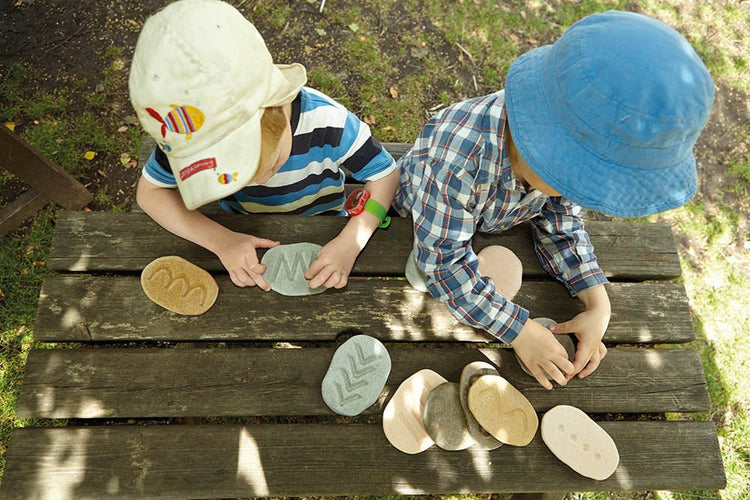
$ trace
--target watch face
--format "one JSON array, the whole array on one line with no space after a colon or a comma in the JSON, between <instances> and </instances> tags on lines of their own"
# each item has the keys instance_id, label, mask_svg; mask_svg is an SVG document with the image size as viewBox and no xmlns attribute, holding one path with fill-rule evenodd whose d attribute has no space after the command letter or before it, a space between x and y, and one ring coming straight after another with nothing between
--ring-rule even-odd
<instances>
[{"instance_id":1,"label":"watch face","mask_svg":"<svg viewBox=\"0 0 750 500\"><path fill-rule=\"evenodd\" d=\"M353 216L358 215L363 212L366 201L369 197L369 193L364 189L360 188L352 192L346 200L344 208L348 215Z\"/></svg>"}]
</instances>

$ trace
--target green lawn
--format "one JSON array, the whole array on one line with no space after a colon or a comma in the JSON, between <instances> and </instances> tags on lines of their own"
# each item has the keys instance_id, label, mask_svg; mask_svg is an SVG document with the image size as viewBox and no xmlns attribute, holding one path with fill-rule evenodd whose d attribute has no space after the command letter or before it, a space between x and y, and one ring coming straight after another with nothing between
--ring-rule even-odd
<instances>
[{"instance_id":1,"label":"green lawn","mask_svg":"<svg viewBox=\"0 0 750 500\"><path fill-rule=\"evenodd\" d=\"M614 8L637 10L659 17L679 29L694 44L722 88L746 96L750 90L748 67L750 15L747 2L733 1L682 2L677 0L492 2L488 0L394 0L327 3L323 16L311 17L295 7L302 2L271 0L242 8L261 29L278 62L302 61L308 68L310 84L331 95L368 120L376 136L384 141L410 142L428 116L449 103L502 88L505 71L516 56L536 46L551 42L577 19L589 13ZM732 145L711 173L729 179L710 200L700 196L684 207L650 219L669 222L678 235L683 266L683 276L699 339L691 346L701 350L713 404L709 413L696 415L669 415L673 418L710 420L717 423L728 482L723 492L621 494L617 497L696 498L750 498L750 381L750 344L746 335L750 330L750 245L736 228L747 219L750 188L750 154L747 143L750 127L747 123L723 139ZM112 46L105 51L110 64L103 71L99 91L86 92L82 87L40 93L31 85L38 76L33 63L0 65L0 123L23 123L24 137L75 176L89 163L83 156L86 151L101 153L91 162L118 167L123 150L137 158L138 127L123 128L104 108L111 99L127 100L122 94L129 55ZM32 225L0 241L0 474L11 429L28 424L15 416L15 405L26 356L35 343L32 337L35 309L41 281L48 272L45 263L54 223L54 208L39 213ZM96 201L112 210L123 210L125 205L109 201L112 194L99 189ZM15 186L8 175L0 173L0 187ZM576 494L577 498L605 498L600 494ZM307 1L317 9L321 2ZM301 44L285 43L292 38Z\"/></svg>"}]
</instances>

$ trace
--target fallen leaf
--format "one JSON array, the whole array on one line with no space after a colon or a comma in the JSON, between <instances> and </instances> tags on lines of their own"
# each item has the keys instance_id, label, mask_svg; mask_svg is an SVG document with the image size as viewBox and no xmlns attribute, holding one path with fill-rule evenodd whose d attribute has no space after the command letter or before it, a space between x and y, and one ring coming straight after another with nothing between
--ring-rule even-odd
<instances>
[{"instance_id":1,"label":"fallen leaf","mask_svg":"<svg viewBox=\"0 0 750 500\"><path fill-rule=\"evenodd\" d=\"M533 38L531 38L527 39L528 42L533 44L537 44L538 42L538 40Z\"/></svg>"},{"instance_id":2,"label":"fallen leaf","mask_svg":"<svg viewBox=\"0 0 750 500\"><path fill-rule=\"evenodd\" d=\"M102 176L105 178L108 178L107 174L102 170L100 168L97 172Z\"/></svg>"},{"instance_id":3,"label":"fallen leaf","mask_svg":"<svg viewBox=\"0 0 750 500\"><path fill-rule=\"evenodd\" d=\"M305 53L309 55L310 54L314 51L313 47L309 46L310 45L305 45L304 48Z\"/></svg>"},{"instance_id":4,"label":"fallen leaf","mask_svg":"<svg viewBox=\"0 0 750 500\"><path fill-rule=\"evenodd\" d=\"M364 43L367 42L367 38L364 36L360 35L359 38L360 41Z\"/></svg>"},{"instance_id":5,"label":"fallen leaf","mask_svg":"<svg viewBox=\"0 0 750 500\"><path fill-rule=\"evenodd\" d=\"M90 212L93 210L89 209L91 208L85 207L83 209L84 212Z\"/></svg>"},{"instance_id":6,"label":"fallen leaf","mask_svg":"<svg viewBox=\"0 0 750 500\"><path fill-rule=\"evenodd\" d=\"M128 129L128 128L125 124L117 129L117 131L121 133L127 131Z\"/></svg>"},{"instance_id":7,"label":"fallen leaf","mask_svg":"<svg viewBox=\"0 0 750 500\"><path fill-rule=\"evenodd\" d=\"M25 267L22 271L23 276L24 275L28 275L29 274L29 270L26 268Z\"/></svg>"},{"instance_id":8,"label":"fallen leaf","mask_svg":"<svg viewBox=\"0 0 750 500\"><path fill-rule=\"evenodd\" d=\"M394 127L390 126L385 126L385 127L380 128L381 132L394 131L395 129Z\"/></svg>"},{"instance_id":9,"label":"fallen leaf","mask_svg":"<svg viewBox=\"0 0 750 500\"><path fill-rule=\"evenodd\" d=\"M0 289L0 300L5 299L6 296L5 295L2 289Z\"/></svg>"},{"instance_id":10,"label":"fallen leaf","mask_svg":"<svg viewBox=\"0 0 750 500\"><path fill-rule=\"evenodd\" d=\"M371 115L365 115L363 118L364 122L369 125L373 125L376 123L376 119L374 116L370 114Z\"/></svg>"},{"instance_id":11,"label":"fallen leaf","mask_svg":"<svg viewBox=\"0 0 750 500\"><path fill-rule=\"evenodd\" d=\"M519 37L512 33L507 36L514 42L517 43L519 42Z\"/></svg>"},{"instance_id":12,"label":"fallen leaf","mask_svg":"<svg viewBox=\"0 0 750 500\"><path fill-rule=\"evenodd\" d=\"M34 260L33 263L36 266L44 266L45 264L45 262L40 260Z\"/></svg>"},{"instance_id":13,"label":"fallen leaf","mask_svg":"<svg viewBox=\"0 0 750 500\"><path fill-rule=\"evenodd\" d=\"M130 26L137 29L140 29L140 25L137 21L130 19L127 20L127 21Z\"/></svg>"},{"instance_id":14,"label":"fallen leaf","mask_svg":"<svg viewBox=\"0 0 750 500\"><path fill-rule=\"evenodd\" d=\"M137 160L132 160L128 162L128 163L124 165L125 169L129 169L135 166L137 166L138 162Z\"/></svg>"},{"instance_id":15,"label":"fallen leaf","mask_svg":"<svg viewBox=\"0 0 750 500\"><path fill-rule=\"evenodd\" d=\"M85 159L90 161L91 160L97 155L97 153L93 151L86 151L83 156Z\"/></svg>"},{"instance_id":16,"label":"fallen leaf","mask_svg":"<svg viewBox=\"0 0 750 500\"><path fill-rule=\"evenodd\" d=\"M16 335L19 336L26 332L28 329L27 325L21 325L17 331L16 330Z\"/></svg>"},{"instance_id":17,"label":"fallen leaf","mask_svg":"<svg viewBox=\"0 0 750 500\"><path fill-rule=\"evenodd\" d=\"M377 96L374 95L370 98L370 102L373 103L377 101Z\"/></svg>"},{"instance_id":18,"label":"fallen leaf","mask_svg":"<svg viewBox=\"0 0 750 500\"><path fill-rule=\"evenodd\" d=\"M131 157L130 156L128 153L122 153L120 156L120 161L123 166L124 166L127 164L131 161Z\"/></svg>"},{"instance_id":19,"label":"fallen leaf","mask_svg":"<svg viewBox=\"0 0 750 500\"><path fill-rule=\"evenodd\" d=\"M352 23L348 25L348 28L353 32L357 32L359 29L359 27L357 23Z\"/></svg>"},{"instance_id":20,"label":"fallen leaf","mask_svg":"<svg viewBox=\"0 0 750 500\"><path fill-rule=\"evenodd\" d=\"M139 122L136 115L129 115L124 118L125 123L129 124L130 125L134 125L134 126L139 124Z\"/></svg>"},{"instance_id":21,"label":"fallen leaf","mask_svg":"<svg viewBox=\"0 0 750 500\"><path fill-rule=\"evenodd\" d=\"M33 245L27 245L23 247L23 251L27 256L35 250L35 246Z\"/></svg>"},{"instance_id":22,"label":"fallen leaf","mask_svg":"<svg viewBox=\"0 0 750 500\"><path fill-rule=\"evenodd\" d=\"M15 130L16 125L14 122L8 121L10 122L5 122L5 126L10 130L14 132Z\"/></svg>"},{"instance_id":23,"label":"fallen leaf","mask_svg":"<svg viewBox=\"0 0 750 500\"><path fill-rule=\"evenodd\" d=\"M389 92L391 96L393 99L397 99L399 97L399 93L398 92L394 87L390 87Z\"/></svg>"},{"instance_id":24,"label":"fallen leaf","mask_svg":"<svg viewBox=\"0 0 750 500\"><path fill-rule=\"evenodd\" d=\"M320 36L325 36L327 34L325 30L320 28L318 28L314 31Z\"/></svg>"}]
</instances>

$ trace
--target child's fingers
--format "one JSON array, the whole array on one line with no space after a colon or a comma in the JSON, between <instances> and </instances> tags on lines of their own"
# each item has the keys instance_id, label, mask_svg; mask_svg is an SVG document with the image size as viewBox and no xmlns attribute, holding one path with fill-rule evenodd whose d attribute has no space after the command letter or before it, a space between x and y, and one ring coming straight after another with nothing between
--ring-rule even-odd
<instances>
[{"instance_id":1,"label":"child's fingers","mask_svg":"<svg viewBox=\"0 0 750 500\"><path fill-rule=\"evenodd\" d=\"M575 333L578 329L578 322L577 317L575 317L568 321L551 325L547 328L556 334L564 334Z\"/></svg>"},{"instance_id":2,"label":"child's fingers","mask_svg":"<svg viewBox=\"0 0 750 500\"><path fill-rule=\"evenodd\" d=\"M262 238L254 237L253 241L253 245L257 248L271 248L280 244L280 242L278 241Z\"/></svg>"},{"instance_id":3,"label":"child's fingers","mask_svg":"<svg viewBox=\"0 0 750 500\"><path fill-rule=\"evenodd\" d=\"M607 352L607 350L606 346L602 343L600 343L599 348L600 361L602 359L606 356Z\"/></svg>"},{"instance_id":4,"label":"child's fingers","mask_svg":"<svg viewBox=\"0 0 750 500\"><path fill-rule=\"evenodd\" d=\"M325 281L324 286L327 288L332 288L337 286L341 279L341 273L338 271L334 271L329 278Z\"/></svg>"},{"instance_id":5,"label":"child's fingers","mask_svg":"<svg viewBox=\"0 0 750 500\"><path fill-rule=\"evenodd\" d=\"M229 272L231 281L237 286L242 287L246 286L239 280L239 279L236 272L235 271L231 271Z\"/></svg>"},{"instance_id":6,"label":"child's fingers","mask_svg":"<svg viewBox=\"0 0 750 500\"><path fill-rule=\"evenodd\" d=\"M346 286L348 282L348 278L346 275L342 275L342 276L339 282L336 286L335 288L339 289L344 287Z\"/></svg>"},{"instance_id":7,"label":"child's fingers","mask_svg":"<svg viewBox=\"0 0 750 500\"><path fill-rule=\"evenodd\" d=\"M546 375L544 370L538 365L531 369L533 375L539 384L547 390L551 390L553 387Z\"/></svg>"},{"instance_id":8,"label":"child's fingers","mask_svg":"<svg viewBox=\"0 0 750 500\"><path fill-rule=\"evenodd\" d=\"M310 280L309 284L310 288L314 289L320 286L328 280L331 276L335 269L330 265L325 267L314 275L314 277ZM314 263L310 269L311 270L313 269Z\"/></svg>"},{"instance_id":9,"label":"child's fingers","mask_svg":"<svg viewBox=\"0 0 750 500\"><path fill-rule=\"evenodd\" d=\"M601 358L597 350L592 356L588 364L585 369L580 372L578 376L580 378L584 378L596 370L600 364Z\"/></svg>"},{"instance_id":10,"label":"child's fingers","mask_svg":"<svg viewBox=\"0 0 750 500\"><path fill-rule=\"evenodd\" d=\"M304 277L309 280L317 276L320 272L326 265L320 258L317 258L304 273Z\"/></svg>"},{"instance_id":11,"label":"child's fingers","mask_svg":"<svg viewBox=\"0 0 750 500\"><path fill-rule=\"evenodd\" d=\"M566 385L568 380L555 363L554 361L548 360L545 364L544 368L548 375L560 385L562 386Z\"/></svg>"},{"instance_id":12,"label":"child's fingers","mask_svg":"<svg viewBox=\"0 0 750 500\"><path fill-rule=\"evenodd\" d=\"M587 345L582 342L580 342L574 360L574 374L580 373L586 366L589 362L591 358L596 350L592 349Z\"/></svg>"},{"instance_id":13,"label":"child's fingers","mask_svg":"<svg viewBox=\"0 0 750 500\"><path fill-rule=\"evenodd\" d=\"M556 363L560 370L562 370L564 374L572 376L575 372L575 367L573 363L565 357L561 357Z\"/></svg>"},{"instance_id":14,"label":"child's fingers","mask_svg":"<svg viewBox=\"0 0 750 500\"><path fill-rule=\"evenodd\" d=\"M244 268L239 268L236 273L238 280L243 284L240 286L250 286L254 285L254 281L251 276Z\"/></svg>"}]
</instances>

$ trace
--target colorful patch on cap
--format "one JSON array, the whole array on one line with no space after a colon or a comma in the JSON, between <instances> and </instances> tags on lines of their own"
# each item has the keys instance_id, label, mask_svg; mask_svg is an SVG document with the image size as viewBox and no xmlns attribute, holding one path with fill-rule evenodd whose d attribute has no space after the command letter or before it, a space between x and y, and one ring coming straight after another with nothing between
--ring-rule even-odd
<instances>
[{"instance_id":1,"label":"colorful patch on cap","mask_svg":"<svg viewBox=\"0 0 750 500\"><path fill-rule=\"evenodd\" d=\"M184 181L193 175L204 170L215 169L217 165L216 158L206 158L197 161L180 170L179 174L182 181Z\"/></svg>"},{"instance_id":2,"label":"colorful patch on cap","mask_svg":"<svg viewBox=\"0 0 750 500\"><path fill-rule=\"evenodd\" d=\"M221 174L218 175L218 182L221 184L229 184L233 182L237 182L238 172L235 172L230 175L225 173Z\"/></svg>"},{"instance_id":3,"label":"colorful patch on cap","mask_svg":"<svg viewBox=\"0 0 750 500\"><path fill-rule=\"evenodd\" d=\"M179 106L181 105L170 104L171 110L163 119L160 114L152 108L145 108L148 114L162 124L161 132L162 137L166 137L166 130L181 134L186 134L186 139L190 139L193 133L200 129L205 121L205 116L199 109L193 106L187 105Z\"/></svg>"}]
</instances>

